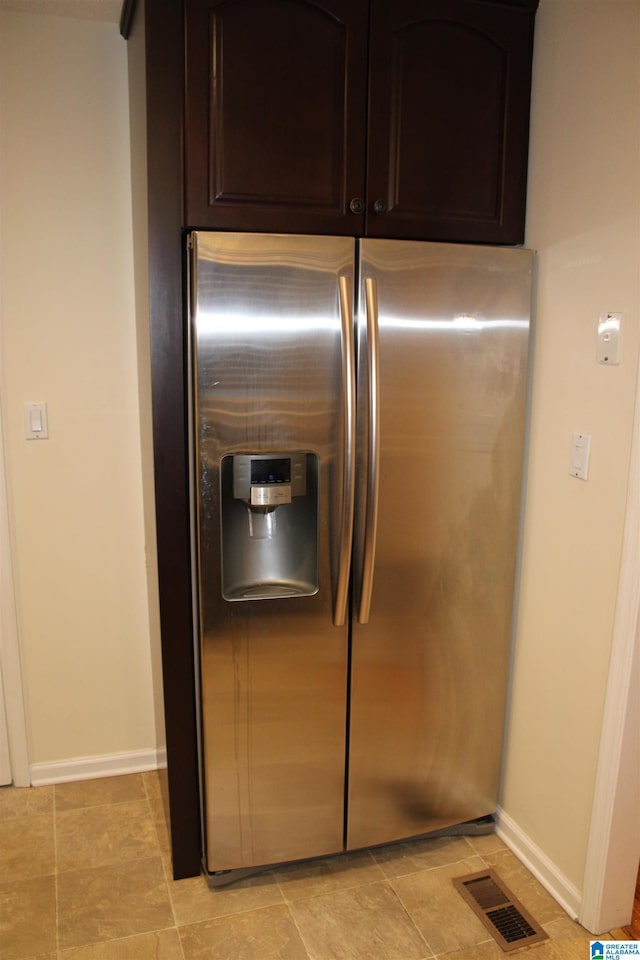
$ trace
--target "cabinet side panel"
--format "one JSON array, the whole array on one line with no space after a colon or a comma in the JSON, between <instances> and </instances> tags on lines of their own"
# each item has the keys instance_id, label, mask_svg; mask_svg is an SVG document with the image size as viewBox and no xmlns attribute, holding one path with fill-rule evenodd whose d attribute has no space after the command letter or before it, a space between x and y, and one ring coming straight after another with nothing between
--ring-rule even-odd
<instances>
[{"instance_id":1,"label":"cabinet side panel","mask_svg":"<svg viewBox=\"0 0 640 960\"><path fill-rule=\"evenodd\" d=\"M173 867L174 879L197 875L200 870L200 837L193 645L192 641L191 584L187 466L186 401L183 329L181 223L181 148L183 51L182 3L148 0L137 9L145 14L144 27L146 57L150 335L158 570Z\"/></svg>"}]
</instances>

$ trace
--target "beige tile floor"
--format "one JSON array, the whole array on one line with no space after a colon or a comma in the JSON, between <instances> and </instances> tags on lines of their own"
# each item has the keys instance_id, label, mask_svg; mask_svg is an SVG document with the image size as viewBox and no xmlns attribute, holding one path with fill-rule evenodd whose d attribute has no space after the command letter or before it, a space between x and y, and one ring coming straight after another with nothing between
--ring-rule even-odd
<instances>
[{"instance_id":1,"label":"beige tile floor","mask_svg":"<svg viewBox=\"0 0 640 960\"><path fill-rule=\"evenodd\" d=\"M450 878L492 866L548 933L551 941L528 948L527 960L586 960L589 935L570 919L497 837L432 839L280 868L212 893L201 876L175 882L171 878L165 782L162 773L156 772L30 789L0 788L0 960L405 960L428 960L435 957L451 960L495 960L505 956L452 886Z\"/></svg>"}]
</instances>

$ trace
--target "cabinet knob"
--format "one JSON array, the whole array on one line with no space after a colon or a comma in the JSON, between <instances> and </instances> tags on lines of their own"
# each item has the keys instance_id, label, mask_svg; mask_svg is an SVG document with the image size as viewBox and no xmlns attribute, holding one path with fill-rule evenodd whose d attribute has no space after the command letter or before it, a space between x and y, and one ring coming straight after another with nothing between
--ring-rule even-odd
<instances>
[{"instance_id":1,"label":"cabinet knob","mask_svg":"<svg viewBox=\"0 0 640 960\"><path fill-rule=\"evenodd\" d=\"M388 206L387 202L383 199L377 199L373 205L374 212L377 214L385 214L388 210Z\"/></svg>"},{"instance_id":2,"label":"cabinet knob","mask_svg":"<svg viewBox=\"0 0 640 960\"><path fill-rule=\"evenodd\" d=\"M354 214L362 214L365 209L365 204L363 198L356 197L351 200L350 205L350 211Z\"/></svg>"}]
</instances>

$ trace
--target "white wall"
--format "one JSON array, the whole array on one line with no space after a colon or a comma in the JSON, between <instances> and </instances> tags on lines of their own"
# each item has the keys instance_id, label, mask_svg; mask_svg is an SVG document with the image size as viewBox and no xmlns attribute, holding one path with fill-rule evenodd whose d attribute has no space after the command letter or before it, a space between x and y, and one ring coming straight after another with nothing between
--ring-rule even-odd
<instances>
[{"instance_id":1,"label":"white wall","mask_svg":"<svg viewBox=\"0 0 640 960\"><path fill-rule=\"evenodd\" d=\"M133 272L126 46L116 24L4 11L0 16L1 145L0 150L0 236L2 351L0 370L20 635L27 702L30 760L36 767L74 758L157 750L160 736L155 720L152 662L158 654L150 640L144 541ZM50 440L24 440L23 403L40 400L48 401Z\"/></svg>"},{"instance_id":2,"label":"white wall","mask_svg":"<svg viewBox=\"0 0 640 960\"><path fill-rule=\"evenodd\" d=\"M537 18L533 94L527 244L540 252L528 480L519 611L502 808L524 836L545 854L569 890L573 886L579 899L582 888L616 603L632 434L639 336L640 194L640 4L635 0L541 0ZM623 362L609 368L596 362L596 332L599 313L620 310L624 315ZM592 434L591 470L587 483L570 477L568 470L572 431Z\"/></svg>"}]
</instances>

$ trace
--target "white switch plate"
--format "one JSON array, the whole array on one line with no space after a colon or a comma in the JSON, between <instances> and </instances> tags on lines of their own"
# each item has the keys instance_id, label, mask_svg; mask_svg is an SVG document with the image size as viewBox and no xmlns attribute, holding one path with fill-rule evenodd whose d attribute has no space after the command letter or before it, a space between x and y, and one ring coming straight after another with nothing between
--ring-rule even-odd
<instances>
[{"instance_id":1,"label":"white switch plate","mask_svg":"<svg viewBox=\"0 0 640 960\"><path fill-rule=\"evenodd\" d=\"M571 475L580 479L587 480L589 471L589 464L591 444L591 436L580 433L573 433L572 440L570 464L570 471Z\"/></svg>"},{"instance_id":2,"label":"white switch plate","mask_svg":"<svg viewBox=\"0 0 640 960\"><path fill-rule=\"evenodd\" d=\"M48 423L47 406L46 402L31 402L25 404L25 435L27 440L38 439L48 439L49 435L48 430Z\"/></svg>"},{"instance_id":3,"label":"white switch plate","mask_svg":"<svg viewBox=\"0 0 640 960\"><path fill-rule=\"evenodd\" d=\"M619 313L604 313L599 316L598 329L597 358L599 363L610 365L616 365L620 363L621 355L621 331L623 315Z\"/></svg>"}]
</instances>

